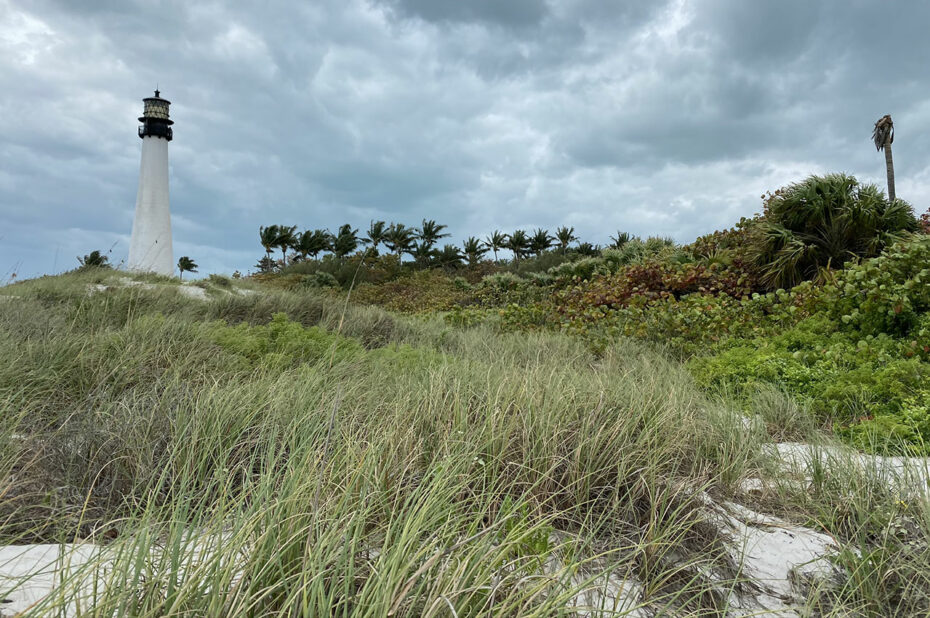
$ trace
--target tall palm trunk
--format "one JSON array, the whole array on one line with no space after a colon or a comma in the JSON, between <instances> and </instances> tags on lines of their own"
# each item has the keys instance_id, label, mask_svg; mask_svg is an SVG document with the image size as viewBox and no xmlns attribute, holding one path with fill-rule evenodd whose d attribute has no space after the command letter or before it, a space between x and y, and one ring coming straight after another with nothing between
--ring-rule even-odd
<instances>
[{"instance_id":1,"label":"tall palm trunk","mask_svg":"<svg viewBox=\"0 0 930 618\"><path fill-rule=\"evenodd\" d=\"M890 135L884 146L884 150L886 166L887 184L888 197L890 202L895 201L895 181L891 142Z\"/></svg>"}]
</instances>

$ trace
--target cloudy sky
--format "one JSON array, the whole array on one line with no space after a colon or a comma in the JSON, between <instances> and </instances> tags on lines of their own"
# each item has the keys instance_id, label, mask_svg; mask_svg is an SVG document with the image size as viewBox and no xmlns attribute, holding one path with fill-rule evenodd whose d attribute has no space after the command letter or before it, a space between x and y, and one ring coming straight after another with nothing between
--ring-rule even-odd
<instances>
[{"instance_id":1,"label":"cloudy sky","mask_svg":"<svg viewBox=\"0 0 930 618\"><path fill-rule=\"evenodd\" d=\"M247 271L261 255L258 226L277 223L333 228L346 221L364 230L373 218L417 224L425 217L448 224L455 241L496 230L573 225L585 240L604 242L617 230L689 240L759 211L761 193L816 172L845 171L884 186L884 160L870 143L871 126L885 112L894 115L897 192L922 212L930 205L930 2L849 0L680 0L645 2L598 0L342 0L237 2L94 0L0 0L0 281L74 268L79 254L103 248L118 264L128 253L141 147L135 131L142 101L158 83L176 122L171 151L171 200L176 256L191 255L205 272Z\"/></svg>"}]
</instances>

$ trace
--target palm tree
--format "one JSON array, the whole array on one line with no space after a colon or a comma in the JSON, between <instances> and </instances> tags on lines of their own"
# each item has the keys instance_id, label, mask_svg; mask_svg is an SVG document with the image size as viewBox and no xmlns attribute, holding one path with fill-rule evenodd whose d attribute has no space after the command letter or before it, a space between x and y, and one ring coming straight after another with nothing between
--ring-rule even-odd
<instances>
[{"instance_id":1,"label":"palm tree","mask_svg":"<svg viewBox=\"0 0 930 618\"><path fill-rule=\"evenodd\" d=\"M279 234L279 225L272 225L267 227L260 227L260 241L266 252L266 256L270 258L272 251L277 245L277 241Z\"/></svg>"},{"instance_id":2,"label":"palm tree","mask_svg":"<svg viewBox=\"0 0 930 618\"><path fill-rule=\"evenodd\" d=\"M89 254L77 258L82 267L91 268L89 267L105 268L109 268L109 258L98 250L94 250Z\"/></svg>"},{"instance_id":3,"label":"palm tree","mask_svg":"<svg viewBox=\"0 0 930 618\"><path fill-rule=\"evenodd\" d=\"M367 236L362 239L365 242L370 244L374 255L378 255L378 245L386 240L386 223L383 221L371 221Z\"/></svg>"},{"instance_id":4,"label":"palm tree","mask_svg":"<svg viewBox=\"0 0 930 618\"><path fill-rule=\"evenodd\" d=\"M514 256L514 260L517 261L524 255L529 245L529 239L524 230L520 230L518 229L507 237L507 241L504 247L512 251Z\"/></svg>"},{"instance_id":5,"label":"palm tree","mask_svg":"<svg viewBox=\"0 0 930 618\"><path fill-rule=\"evenodd\" d=\"M753 250L753 258L761 270L763 283L770 289L792 287L803 280L818 277L824 269L841 267L850 260L875 257L888 245L899 239L905 232L918 230L918 224L910 206L902 200L888 201L875 185L860 185L855 178L841 174L833 174L823 177L814 176L778 191L768 200L760 227L761 242Z\"/></svg>"},{"instance_id":6,"label":"palm tree","mask_svg":"<svg viewBox=\"0 0 930 618\"><path fill-rule=\"evenodd\" d=\"M446 225L437 224L434 220L429 220L423 219L422 226L417 232L417 237L431 249L440 239L451 235L447 233L442 233L442 230L447 229Z\"/></svg>"},{"instance_id":7,"label":"palm tree","mask_svg":"<svg viewBox=\"0 0 930 618\"><path fill-rule=\"evenodd\" d=\"M315 229L313 232L313 248L309 253L314 259L321 253L332 249L333 241L332 235L325 229Z\"/></svg>"},{"instance_id":8,"label":"palm tree","mask_svg":"<svg viewBox=\"0 0 930 618\"><path fill-rule=\"evenodd\" d=\"M462 253L455 245L449 244L445 244L441 250L435 251L434 258L437 264L444 269L452 270L462 266Z\"/></svg>"},{"instance_id":9,"label":"palm tree","mask_svg":"<svg viewBox=\"0 0 930 618\"><path fill-rule=\"evenodd\" d=\"M464 253L468 261L469 266L475 266L488 251L488 249L483 242L474 237L470 237L464 241L463 246Z\"/></svg>"},{"instance_id":10,"label":"palm tree","mask_svg":"<svg viewBox=\"0 0 930 618\"><path fill-rule=\"evenodd\" d=\"M425 241L420 242L415 244L410 252L416 263L423 268L427 268L439 252L436 250Z\"/></svg>"},{"instance_id":11,"label":"palm tree","mask_svg":"<svg viewBox=\"0 0 930 618\"><path fill-rule=\"evenodd\" d=\"M296 241L296 237L295 233L298 226L291 226L279 225L278 228L278 234L274 246L280 248L282 251L282 256L283 264L286 265L286 251L294 245Z\"/></svg>"},{"instance_id":12,"label":"palm tree","mask_svg":"<svg viewBox=\"0 0 930 618\"><path fill-rule=\"evenodd\" d=\"M341 259L356 250L360 241L357 236L358 230L353 228L348 224L343 224L339 229L332 241L332 249L337 258Z\"/></svg>"},{"instance_id":13,"label":"palm tree","mask_svg":"<svg viewBox=\"0 0 930 618\"><path fill-rule=\"evenodd\" d=\"M890 115L885 115L875 123L872 136L873 141L877 150L884 150L886 164L887 186L888 198L892 203L895 199L894 171L891 145L894 138L894 128L892 119Z\"/></svg>"},{"instance_id":14,"label":"palm tree","mask_svg":"<svg viewBox=\"0 0 930 618\"><path fill-rule=\"evenodd\" d=\"M311 248L312 236L312 230L306 230L295 235L295 241L291 247L298 255L291 259L303 261L306 260Z\"/></svg>"},{"instance_id":15,"label":"palm tree","mask_svg":"<svg viewBox=\"0 0 930 618\"><path fill-rule=\"evenodd\" d=\"M415 230L408 228L403 224L397 223L391 223L385 234L384 244L396 254L400 260L402 253L410 251L414 241L415 235Z\"/></svg>"},{"instance_id":16,"label":"palm tree","mask_svg":"<svg viewBox=\"0 0 930 618\"><path fill-rule=\"evenodd\" d=\"M501 249L506 248L507 236L496 229L485 241L486 245L490 248L494 255L494 261L498 262L498 251Z\"/></svg>"},{"instance_id":17,"label":"palm tree","mask_svg":"<svg viewBox=\"0 0 930 618\"><path fill-rule=\"evenodd\" d=\"M179 270L179 276L183 281L183 273L186 272L196 273L198 266L189 256L183 256L179 258L177 265Z\"/></svg>"},{"instance_id":18,"label":"palm tree","mask_svg":"<svg viewBox=\"0 0 930 618\"><path fill-rule=\"evenodd\" d=\"M611 236L610 239L612 241L610 246L615 249L620 249L630 241L632 237L629 233L625 232L620 232L618 229L616 236Z\"/></svg>"},{"instance_id":19,"label":"palm tree","mask_svg":"<svg viewBox=\"0 0 930 618\"><path fill-rule=\"evenodd\" d=\"M548 231L540 228L537 228L529 239L528 248L538 257L545 251L551 247L553 242L553 237L549 235Z\"/></svg>"},{"instance_id":20,"label":"palm tree","mask_svg":"<svg viewBox=\"0 0 930 618\"><path fill-rule=\"evenodd\" d=\"M555 238L558 244L560 251L564 254L571 243L577 241L578 239L574 234L574 227L561 226L556 230Z\"/></svg>"},{"instance_id":21,"label":"palm tree","mask_svg":"<svg viewBox=\"0 0 930 618\"><path fill-rule=\"evenodd\" d=\"M297 252L302 260L306 260L308 256L316 257L320 252L326 250L329 244L327 231L323 230L317 229L315 230L307 230L296 235L295 241L291 248Z\"/></svg>"},{"instance_id":22,"label":"palm tree","mask_svg":"<svg viewBox=\"0 0 930 618\"><path fill-rule=\"evenodd\" d=\"M601 248L600 245L594 245L589 242L583 242L578 244L575 250L578 254L587 257L596 257L600 255Z\"/></svg>"}]
</instances>

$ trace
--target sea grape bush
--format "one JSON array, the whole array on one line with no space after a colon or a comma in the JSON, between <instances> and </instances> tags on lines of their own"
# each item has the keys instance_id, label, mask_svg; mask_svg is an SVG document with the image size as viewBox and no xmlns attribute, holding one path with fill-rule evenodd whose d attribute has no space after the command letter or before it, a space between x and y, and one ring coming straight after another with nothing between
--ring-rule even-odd
<instances>
[{"instance_id":1,"label":"sea grape bush","mask_svg":"<svg viewBox=\"0 0 930 618\"><path fill-rule=\"evenodd\" d=\"M549 270L548 273L555 281L563 284L574 281L589 280L598 275L607 275L614 271L611 270L608 262L602 258L588 257L572 262L564 263Z\"/></svg>"},{"instance_id":2,"label":"sea grape bush","mask_svg":"<svg viewBox=\"0 0 930 618\"><path fill-rule=\"evenodd\" d=\"M605 276L618 273L626 266L648 262L657 263L684 264L695 260L692 253L676 246L670 239L651 237L645 241L635 238L626 242L619 248L602 249L597 257L587 257L564 263L549 269L547 273L555 284L562 286L575 282L592 280L599 276Z\"/></svg>"},{"instance_id":3,"label":"sea grape bush","mask_svg":"<svg viewBox=\"0 0 930 618\"><path fill-rule=\"evenodd\" d=\"M743 217L734 227L723 230L718 230L700 237L685 248L694 255L706 259L712 259L717 258L730 264L739 261L750 263L752 258L750 248L758 236L757 227L761 217L757 215L752 218Z\"/></svg>"},{"instance_id":4,"label":"sea grape bush","mask_svg":"<svg viewBox=\"0 0 930 618\"><path fill-rule=\"evenodd\" d=\"M689 364L698 380L706 386L727 386L750 390L758 382L774 383L796 393L809 397L813 409L824 416L846 421L876 413L890 413L897 409L897 402L913 393L930 370L919 355L912 354L908 343L887 335L871 336L859 339L857 335L839 330L834 322L824 315L816 315L802 321L782 334L773 337L731 341L711 356L694 356Z\"/></svg>"},{"instance_id":5,"label":"sea grape bush","mask_svg":"<svg viewBox=\"0 0 930 618\"><path fill-rule=\"evenodd\" d=\"M739 299L727 295L691 294L678 299L669 297L657 302L647 302L641 298L621 308L602 311L600 327L585 320L573 320L565 324L568 330L594 341L601 339L606 343L621 336L637 338L661 345L673 353L685 358L706 352L732 339L749 339L757 337L767 337L792 327L809 314L809 288L789 291L782 290L766 294L755 294L751 297ZM588 318L596 316L593 311L588 314Z\"/></svg>"},{"instance_id":6,"label":"sea grape bush","mask_svg":"<svg viewBox=\"0 0 930 618\"><path fill-rule=\"evenodd\" d=\"M834 284L826 287L824 297L825 306L829 307L831 315L841 321L847 329L868 334L887 333L902 337L911 334L925 340L929 334L925 327L914 330L919 325L923 325L922 318L930 308L930 236L916 235L891 247L880 256L839 273Z\"/></svg>"},{"instance_id":7,"label":"sea grape bush","mask_svg":"<svg viewBox=\"0 0 930 618\"><path fill-rule=\"evenodd\" d=\"M766 291L760 280L761 272L755 258L754 248L761 242L760 223L762 219L759 214L752 218L743 217L733 228L714 232L700 237L684 248L698 261L708 264L718 264L739 275L753 291L761 292Z\"/></svg>"},{"instance_id":8,"label":"sea grape bush","mask_svg":"<svg viewBox=\"0 0 930 618\"><path fill-rule=\"evenodd\" d=\"M591 314L592 310L623 308L635 301L650 303L670 299L679 299L690 294L724 295L736 298L747 296L753 291L751 281L743 275L716 264L689 263L681 264L651 261L646 263L626 266L613 275L596 277L588 284L574 286L559 293L557 297L558 313L570 320Z\"/></svg>"},{"instance_id":9,"label":"sea grape bush","mask_svg":"<svg viewBox=\"0 0 930 618\"><path fill-rule=\"evenodd\" d=\"M571 288L535 298L529 302L517 302L519 286L507 291L510 302L487 303L484 308L470 307L454 307L445 317L450 324L467 327L483 323L491 324L506 331L535 330L563 330L580 336L599 348L621 336L637 338L660 344L685 357L707 351L711 347L732 337L749 338L774 334L792 326L811 313L815 287L807 282L789 291L779 290L763 294L756 293L738 298L724 293L711 293L717 286L676 298L674 293L652 294L629 294L613 305L598 298L589 299L587 294L601 286L607 287L612 279L602 278L591 282L575 281ZM604 297L615 292L609 288Z\"/></svg>"},{"instance_id":10,"label":"sea grape bush","mask_svg":"<svg viewBox=\"0 0 930 618\"><path fill-rule=\"evenodd\" d=\"M930 299L925 282L929 275L930 237L916 234L888 248L880 257L865 261L837 274L830 283L814 288L804 310L810 315L775 336L732 339L709 356L693 358L689 364L697 380L708 388L724 387L747 393L760 383L776 384L797 396L825 421L836 423L839 433L858 446L872 450L930 453L930 424L926 413L930 395Z\"/></svg>"},{"instance_id":11,"label":"sea grape bush","mask_svg":"<svg viewBox=\"0 0 930 618\"><path fill-rule=\"evenodd\" d=\"M522 277L506 271L485 276L481 281L482 286L487 289L504 292L513 291L526 282Z\"/></svg>"}]
</instances>

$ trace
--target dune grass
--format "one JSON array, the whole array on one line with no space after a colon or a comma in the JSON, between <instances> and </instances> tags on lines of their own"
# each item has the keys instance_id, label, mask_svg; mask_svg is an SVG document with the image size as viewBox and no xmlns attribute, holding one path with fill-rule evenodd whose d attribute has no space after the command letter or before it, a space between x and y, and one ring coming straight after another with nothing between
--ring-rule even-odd
<instances>
[{"instance_id":1,"label":"dune grass","mask_svg":"<svg viewBox=\"0 0 930 618\"><path fill-rule=\"evenodd\" d=\"M45 616L79 602L82 615L576 616L583 591L603 584L606 574L642 585L627 610L640 603L677 615L725 615L728 600L721 590L744 591L745 585L726 548L727 539L702 516L700 495L732 496L742 478L765 471L764 430L749 430L731 407L700 392L681 366L631 342L619 342L597 356L575 339L555 334L502 334L478 328L459 331L436 319L407 319L305 293L218 294L209 303L185 298L173 287L88 289L106 275L86 272L25 282L0 290L7 298L0 307L0 538L5 543L92 542L102 547L91 561L70 571L58 592L32 611ZM871 607L881 599L914 608L914 582L929 581L930 564L914 561L890 601L877 578L886 577L852 550L885 548L884 565L903 577L909 545L886 543L875 530L894 519L900 497L882 489L847 497L866 472L848 470L846 483L821 483L814 493L787 482L768 498L768 507L837 533L862 581L839 592L811 592L811 605L827 612ZM926 503L910 501L910 539L928 539ZM803 414L779 400L769 423ZM773 406L771 393L757 405Z\"/></svg>"}]
</instances>

